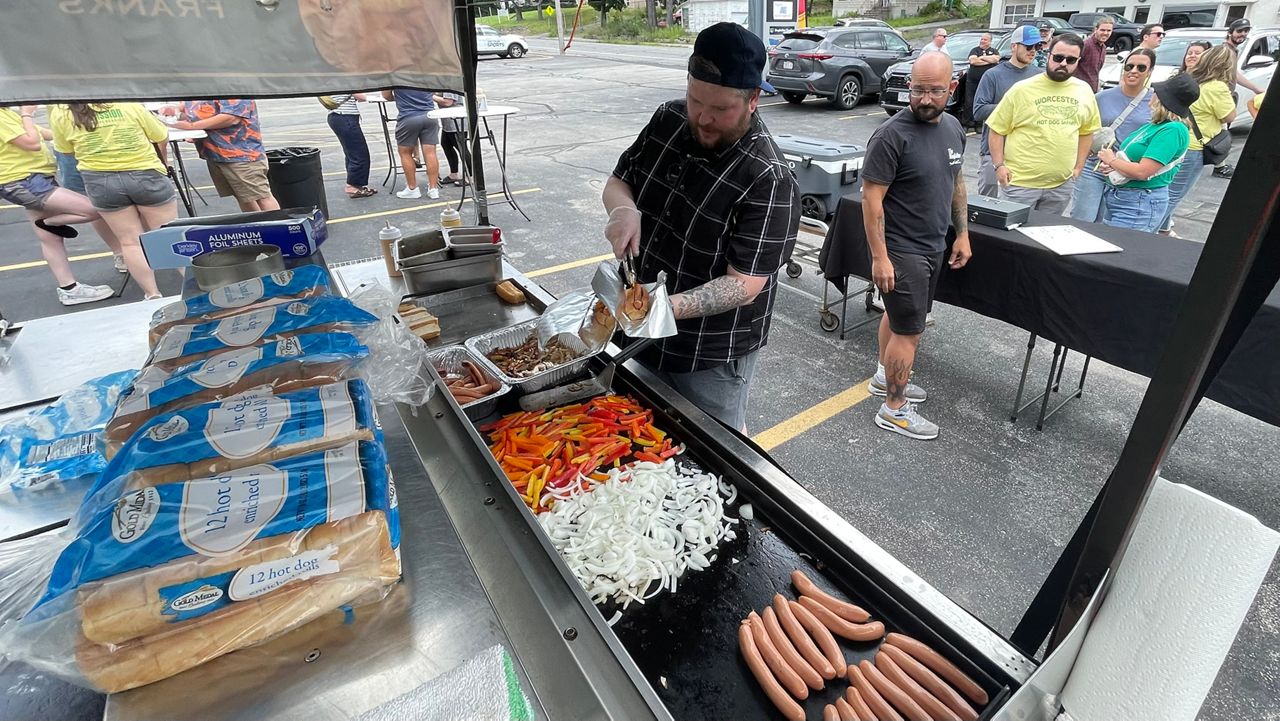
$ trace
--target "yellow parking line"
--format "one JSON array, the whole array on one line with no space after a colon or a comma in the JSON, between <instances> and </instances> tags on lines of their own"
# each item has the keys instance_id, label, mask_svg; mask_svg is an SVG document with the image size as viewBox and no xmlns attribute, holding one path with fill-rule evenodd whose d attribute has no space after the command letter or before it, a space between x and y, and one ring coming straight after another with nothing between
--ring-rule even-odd
<instances>
[{"instance_id":1,"label":"yellow parking line","mask_svg":"<svg viewBox=\"0 0 1280 721\"><path fill-rule=\"evenodd\" d=\"M798 436L812 428L863 401L870 397L868 386L871 379L868 378L838 394L827 399L779 423L755 436L753 440L766 451L770 450Z\"/></svg>"},{"instance_id":2,"label":"yellow parking line","mask_svg":"<svg viewBox=\"0 0 1280 721\"><path fill-rule=\"evenodd\" d=\"M607 253L601 255L582 259L553 266L525 273L526 277L532 278L555 273L605 261L614 257L612 253Z\"/></svg>"},{"instance_id":3,"label":"yellow parking line","mask_svg":"<svg viewBox=\"0 0 1280 721\"><path fill-rule=\"evenodd\" d=\"M43 260L0 266L0 272L24 269L44 266L48 263ZM68 260L73 261L79 261L103 258L112 256L112 252L103 252L69 257Z\"/></svg>"},{"instance_id":4,"label":"yellow parking line","mask_svg":"<svg viewBox=\"0 0 1280 721\"><path fill-rule=\"evenodd\" d=\"M338 170L336 171L324 172L322 175L326 177L340 176L345 175L345 170ZM193 186L194 189L198 191L212 190L216 187L212 185L203 185L201 186ZM0 210L8 210L21 208L21 206L11 205L0 205Z\"/></svg>"},{"instance_id":5,"label":"yellow parking line","mask_svg":"<svg viewBox=\"0 0 1280 721\"><path fill-rule=\"evenodd\" d=\"M328 220L327 224L334 224L362 220L430 209L456 204L456 200L448 199L428 204L411 206L403 208L376 212ZM535 187L512 191L512 195L521 195L530 193L541 192L540 188ZM473 198L467 197L466 202L474 202ZM496 195L500 198L500 192Z\"/></svg>"},{"instance_id":6,"label":"yellow parking line","mask_svg":"<svg viewBox=\"0 0 1280 721\"><path fill-rule=\"evenodd\" d=\"M455 200L448 199L424 205L417 205L403 208L332 219L327 221L329 225L424 210L455 204ZM45 266L46 262L43 260L0 266L0 272L11 271ZM113 254L106 252L68 257L70 261L81 261L109 257ZM540 188L535 187L512 191L512 195L521 195L540 192ZM610 256L577 261L577 265L584 265L591 262L596 262ZM558 266L540 271L543 273L553 272L564 268ZM473 198L468 197L466 202L474 202ZM568 267L575 267L571 264L564 264Z\"/></svg>"}]
</instances>

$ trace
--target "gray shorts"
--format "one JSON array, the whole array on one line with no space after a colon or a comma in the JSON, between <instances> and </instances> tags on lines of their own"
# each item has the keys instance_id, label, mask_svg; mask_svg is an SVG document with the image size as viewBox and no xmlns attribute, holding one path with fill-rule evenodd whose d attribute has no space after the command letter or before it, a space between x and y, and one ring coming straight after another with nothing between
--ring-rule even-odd
<instances>
[{"instance_id":1,"label":"gray shorts","mask_svg":"<svg viewBox=\"0 0 1280 721\"><path fill-rule=\"evenodd\" d=\"M1073 197L1074 179L1069 179L1059 186L1054 188L1029 188L1013 185L999 188L999 198L1027 205L1033 209L1057 215L1064 215Z\"/></svg>"},{"instance_id":2,"label":"gray shorts","mask_svg":"<svg viewBox=\"0 0 1280 721\"><path fill-rule=\"evenodd\" d=\"M407 117L401 117L397 119L395 134L398 147L413 148L419 144L433 146L438 145L440 137L440 121L430 117L425 113L417 113Z\"/></svg>"},{"instance_id":3,"label":"gray shorts","mask_svg":"<svg viewBox=\"0 0 1280 721\"><path fill-rule=\"evenodd\" d=\"M672 373L654 370L657 376L702 410L734 430L741 430L745 426L749 391L759 351L755 351L745 356L705 370L686 373Z\"/></svg>"},{"instance_id":4,"label":"gray shorts","mask_svg":"<svg viewBox=\"0 0 1280 721\"><path fill-rule=\"evenodd\" d=\"M111 212L134 206L159 206L173 201L176 195L174 186L167 176L154 170L119 171L106 172L81 169L81 174L84 180L86 193L96 210Z\"/></svg>"}]
</instances>

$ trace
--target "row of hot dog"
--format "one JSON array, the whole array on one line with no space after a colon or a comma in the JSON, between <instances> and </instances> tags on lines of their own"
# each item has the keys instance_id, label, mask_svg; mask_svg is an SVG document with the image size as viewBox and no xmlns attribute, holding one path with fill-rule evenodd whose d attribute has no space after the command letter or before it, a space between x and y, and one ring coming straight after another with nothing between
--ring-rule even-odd
<instances>
[{"instance_id":1,"label":"row of hot dog","mask_svg":"<svg viewBox=\"0 0 1280 721\"><path fill-rule=\"evenodd\" d=\"M839 674L849 682L845 695L823 709L823 721L973 721L979 713L968 701L983 707L989 702L987 693L961 670L921 642L896 632L885 635L885 626L860 607L837 598L819 588L801 571L795 570L791 579L800 599L792 602L777 593L762 613L751 612L738 629L740 650L748 668L772 703L788 721L803 721L807 715L799 702L809 698L809 690L820 691ZM865 659L856 665L848 665L835 636L860 644L885 639L876 653L874 663Z\"/></svg>"}]
</instances>

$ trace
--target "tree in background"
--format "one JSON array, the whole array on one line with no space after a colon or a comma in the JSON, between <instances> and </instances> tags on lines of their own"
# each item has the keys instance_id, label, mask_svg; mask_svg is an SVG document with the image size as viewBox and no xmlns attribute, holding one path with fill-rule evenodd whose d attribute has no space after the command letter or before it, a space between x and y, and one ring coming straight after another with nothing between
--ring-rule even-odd
<instances>
[{"instance_id":1,"label":"tree in background","mask_svg":"<svg viewBox=\"0 0 1280 721\"><path fill-rule=\"evenodd\" d=\"M588 4L598 12L600 17L600 24L602 28L606 26L607 17L607 13L612 10L623 10L626 6L625 0L588 0Z\"/></svg>"},{"instance_id":2,"label":"tree in background","mask_svg":"<svg viewBox=\"0 0 1280 721\"><path fill-rule=\"evenodd\" d=\"M646 18L647 24L650 29L657 29L657 13L656 8L657 4L657 0L646 0Z\"/></svg>"}]
</instances>

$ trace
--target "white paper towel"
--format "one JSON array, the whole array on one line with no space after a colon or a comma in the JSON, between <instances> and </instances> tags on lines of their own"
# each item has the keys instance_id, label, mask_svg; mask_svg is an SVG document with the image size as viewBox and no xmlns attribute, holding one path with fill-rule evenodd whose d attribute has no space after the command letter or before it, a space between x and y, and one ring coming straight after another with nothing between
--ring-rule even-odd
<instances>
[{"instance_id":1,"label":"white paper towel","mask_svg":"<svg viewBox=\"0 0 1280 721\"><path fill-rule=\"evenodd\" d=\"M356 721L460 721L535 721L533 708L520 687L511 656L502 645L494 645L464 663L428 682L360 716Z\"/></svg>"},{"instance_id":2,"label":"white paper towel","mask_svg":"<svg viewBox=\"0 0 1280 721\"><path fill-rule=\"evenodd\" d=\"M1193 721L1206 697L1280 545L1280 535L1246 513L1191 488L1157 479L1107 596L1085 640L1062 696L1064 710L1076 721Z\"/></svg>"}]
</instances>

